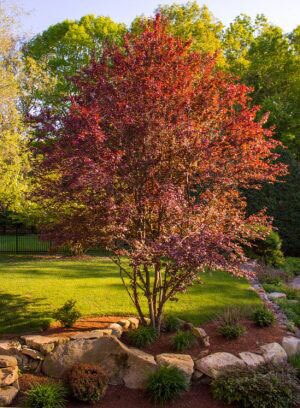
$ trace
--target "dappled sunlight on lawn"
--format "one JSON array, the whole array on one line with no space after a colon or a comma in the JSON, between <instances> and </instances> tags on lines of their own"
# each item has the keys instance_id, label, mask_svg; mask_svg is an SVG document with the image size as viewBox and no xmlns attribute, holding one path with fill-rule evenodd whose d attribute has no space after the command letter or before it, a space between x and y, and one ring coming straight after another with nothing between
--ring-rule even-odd
<instances>
[{"instance_id":1,"label":"dappled sunlight on lawn","mask_svg":"<svg viewBox=\"0 0 300 408\"><path fill-rule=\"evenodd\" d=\"M10 331L22 332L31 328L36 329L43 326L55 309L71 298L77 300L77 306L84 315L122 315L135 314L135 310L130 301L120 279L117 266L108 258L104 257L70 258L59 258L23 256L1 256L0 261L1 290L0 295L0 332L4 333ZM179 302L169 302L167 310L175 313L180 317L199 324L211 319L225 307L229 305L239 305L247 308L252 307L259 302L256 294L249 288L249 284L243 279L238 279L224 272L215 272L202 274L203 284L197 284L190 288L187 293L178 295Z\"/></svg>"}]
</instances>

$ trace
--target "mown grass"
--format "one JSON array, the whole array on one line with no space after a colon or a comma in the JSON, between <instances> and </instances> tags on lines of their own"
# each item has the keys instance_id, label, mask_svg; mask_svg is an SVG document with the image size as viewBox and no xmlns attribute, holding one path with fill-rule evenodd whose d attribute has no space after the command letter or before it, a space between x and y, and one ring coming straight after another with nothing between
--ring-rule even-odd
<instances>
[{"instance_id":1,"label":"mown grass","mask_svg":"<svg viewBox=\"0 0 300 408\"><path fill-rule=\"evenodd\" d=\"M127 315L136 313L121 282L117 267L109 258L98 256L78 259L65 257L46 257L18 255L5 256L1 254L0 259L0 333L22 332L40 329L45 326L51 317L52 312L70 298L77 300L77 306L83 315ZM240 279L223 272L211 272L202 275L203 284L197 284L190 288L186 294L180 294L177 302L170 302L165 312L171 312L181 318L186 319L196 324L200 324L213 318L228 306L240 306L250 309L256 306L260 301L245 279Z\"/></svg>"}]
</instances>

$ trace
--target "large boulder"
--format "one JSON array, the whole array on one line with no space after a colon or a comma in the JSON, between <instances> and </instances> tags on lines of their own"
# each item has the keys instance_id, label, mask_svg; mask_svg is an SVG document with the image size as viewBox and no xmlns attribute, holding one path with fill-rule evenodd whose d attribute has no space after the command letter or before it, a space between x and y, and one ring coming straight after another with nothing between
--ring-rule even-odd
<instances>
[{"instance_id":1,"label":"large boulder","mask_svg":"<svg viewBox=\"0 0 300 408\"><path fill-rule=\"evenodd\" d=\"M287 354L283 347L279 344L275 342L273 343L269 343L262 346L261 347L262 355L266 362L269 362L274 364L278 364L283 363L287 361Z\"/></svg>"},{"instance_id":2,"label":"large boulder","mask_svg":"<svg viewBox=\"0 0 300 408\"><path fill-rule=\"evenodd\" d=\"M239 357L243 360L248 367L256 368L257 367L265 362L264 358L260 355L255 353L249 352L241 352L240 354L239 352Z\"/></svg>"},{"instance_id":3,"label":"large boulder","mask_svg":"<svg viewBox=\"0 0 300 408\"><path fill-rule=\"evenodd\" d=\"M177 367L186 377L188 381L190 381L194 371L194 362L191 356L189 355L180 354L162 353L164 354L157 355L156 358L158 365L168 365Z\"/></svg>"},{"instance_id":4,"label":"large boulder","mask_svg":"<svg viewBox=\"0 0 300 408\"><path fill-rule=\"evenodd\" d=\"M43 363L42 370L47 376L55 378L63 378L71 367L76 363L98 364L103 368L109 378L110 384L120 384L124 381L126 386L130 388L143 388L149 373L153 371L156 367L156 363L154 357L139 350L129 349L114 336L110 337L105 336L98 339L88 340L83 339L71 341L65 344L59 345L53 353L48 354Z\"/></svg>"},{"instance_id":5,"label":"large boulder","mask_svg":"<svg viewBox=\"0 0 300 408\"><path fill-rule=\"evenodd\" d=\"M23 336L22 338L25 342L25 344L29 347L39 351L45 354L52 352L57 345L65 343L69 341L69 338L65 337L53 337L49 336L31 335L26 335L28 336Z\"/></svg>"},{"instance_id":6,"label":"large boulder","mask_svg":"<svg viewBox=\"0 0 300 408\"><path fill-rule=\"evenodd\" d=\"M42 369L47 376L55 378L63 378L71 367L77 363L98 364L102 366L109 378L112 384L118 384L122 382L120 371L125 368L128 357L128 348L117 339L114 337L108 337L104 336L97 339L81 339L68 342L68 343L59 345L54 352L48 354L44 361Z\"/></svg>"},{"instance_id":7,"label":"large boulder","mask_svg":"<svg viewBox=\"0 0 300 408\"><path fill-rule=\"evenodd\" d=\"M294 355L300 352L300 339L296 337L292 336L288 336L290 337L284 337L282 341L282 346L289 357Z\"/></svg>"},{"instance_id":8,"label":"large boulder","mask_svg":"<svg viewBox=\"0 0 300 408\"><path fill-rule=\"evenodd\" d=\"M128 358L126 362L126 367L123 371L123 379L125 384L128 388L135 389L145 389L146 385L149 375L157 369L157 364L153 356L142 351L137 349L128 349Z\"/></svg>"},{"instance_id":9,"label":"large boulder","mask_svg":"<svg viewBox=\"0 0 300 408\"><path fill-rule=\"evenodd\" d=\"M241 368L245 366L245 362L244 361L229 353L225 352L216 352L218 353L211 354L205 357L200 359L195 362L196 369L201 372L212 378L216 378L220 376L230 369L235 368Z\"/></svg>"}]
</instances>

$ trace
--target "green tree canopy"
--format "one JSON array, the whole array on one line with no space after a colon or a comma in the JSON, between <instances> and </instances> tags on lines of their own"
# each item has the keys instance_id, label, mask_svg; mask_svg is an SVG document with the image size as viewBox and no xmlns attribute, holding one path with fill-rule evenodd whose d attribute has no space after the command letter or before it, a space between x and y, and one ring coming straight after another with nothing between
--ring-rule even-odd
<instances>
[{"instance_id":1,"label":"green tree canopy","mask_svg":"<svg viewBox=\"0 0 300 408\"><path fill-rule=\"evenodd\" d=\"M19 113L17 105L20 95L19 80L21 75L20 66L20 61L18 51L18 38L15 32L16 31L17 15L15 10L9 9L0 3L0 207L1 211L11 210L14 211L18 209L24 193L26 189L26 174L29 168L28 154L26 149L25 134L21 116Z\"/></svg>"},{"instance_id":2,"label":"green tree canopy","mask_svg":"<svg viewBox=\"0 0 300 408\"><path fill-rule=\"evenodd\" d=\"M28 76L35 79L38 76L40 84L31 85L27 85L27 109L49 105L59 108L63 107L62 97L70 94L73 90L70 79L76 72L89 63L90 59L93 55L99 56L103 48L103 44L107 42L117 44L121 44L126 28L125 24L118 24L108 17L90 15L86 15L77 21L69 20L64 21L51 26L41 34L36 36L25 45L24 50Z\"/></svg>"}]
</instances>

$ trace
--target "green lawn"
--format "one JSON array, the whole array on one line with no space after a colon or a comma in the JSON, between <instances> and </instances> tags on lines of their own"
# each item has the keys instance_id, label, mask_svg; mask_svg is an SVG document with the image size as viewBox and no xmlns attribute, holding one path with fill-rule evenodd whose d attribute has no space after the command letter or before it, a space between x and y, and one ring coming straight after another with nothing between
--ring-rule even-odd
<instances>
[{"instance_id":1,"label":"green lawn","mask_svg":"<svg viewBox=\"0 0 300 408\"><path fill-rule=\"evenodd\" d=\"M85 259L38 257L19 255L4 256L0 254L0 333L16 332L20 333L26 331L41 328L51 316L51 312L70 298L77 299L80 311L85 315L120 315L135 314L135 310L131 304L119 277L117 268L108 258L98 256ZM257 295L249 288L249 284L243 279L237 279L224 272L215 272L202 275L204 284L198 284L190 288L187 294L180 294L178 302L171 302L166 310L176 313L180 317L199 324L211 319L225 307L229 305L239 305L250 309L259 303Z\"/></svg>"}]
</instances>

